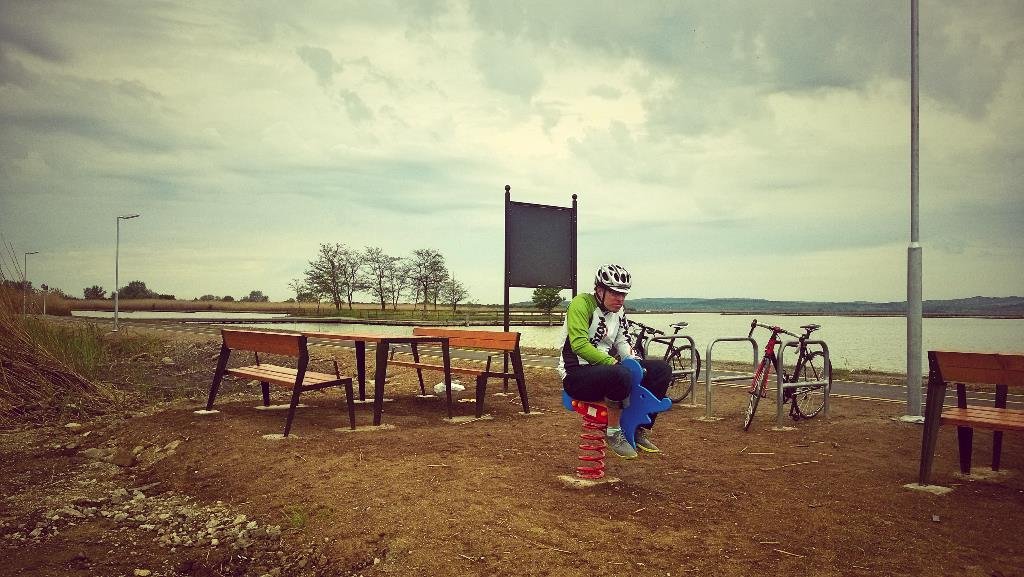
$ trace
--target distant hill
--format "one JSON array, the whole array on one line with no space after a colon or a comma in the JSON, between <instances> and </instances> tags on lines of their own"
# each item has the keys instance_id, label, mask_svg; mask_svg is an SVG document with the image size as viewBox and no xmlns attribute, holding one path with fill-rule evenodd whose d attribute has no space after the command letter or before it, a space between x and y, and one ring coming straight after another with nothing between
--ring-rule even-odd
<instances>
[{"instance_id":1,"label":"distant hill","mask_svg":"<svg viewBox=\"0 0 1024 577\"><path fill-rule=\"evenodd\" d=\"M864 301L842 302L776 301L760 299L729 298L709 299L664 297L660 298L640 298L627 300L627 309L631 312L690 312L740 314L781 314L880 316L902 316L906 314L906 301L881 303ZM985 317L1024 318L1024 297L975 297L946 300L927 300L923 302L923 315L931 317ZM531 301L514 305L518 307L533 307ZM565 300L562 305L563 309L569 303Z\"/></svg>"}]
</instances>

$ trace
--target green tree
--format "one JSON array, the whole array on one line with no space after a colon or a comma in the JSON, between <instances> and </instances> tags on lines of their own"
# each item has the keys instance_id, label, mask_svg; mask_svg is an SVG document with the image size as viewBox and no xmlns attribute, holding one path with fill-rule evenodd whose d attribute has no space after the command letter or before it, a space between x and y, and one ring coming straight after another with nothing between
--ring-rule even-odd
<instances>
[{"instance_id":1,"label":"green tree","mask_svg":"<svg viewBox=\"0 0 1024 577\"><path fill-rule=\"evenodd\" d=\"M93 286L83 289L84 299L95 299L97 300L106 298L106 292L101 286L97 285L93 285Z\"/></svg>"},{"instance_id":2,"label":"green tree","mask_svg":"<svg viewBox=\"0 0 1024 577\"><path fill-rule=\"evenodd\" d=\"M241 302L269 302L269 297L264 295L262 291L256 290L252 290L248 296L241 297L239 300Z\"/></svg>"},{"instance_id":3,"label":"green tree","mask_svg":"<svg viewBox=\"0 0 1024 577\"><path fill-rule=\"evenodd\" d=\"M155 292L147 288L146 284L142 281L135 280L130 282L125 286L120 288L118 292L118 297L121 299L153 299L158 298L158 294Z\"/></svg>"},{"instance_id":4,"label":"green tree","mask_svg":"<svg viewBox=\"0 0 1024 577\"><path fill-rule=\"evenodd\" d=\"M534 290L532 297L532 301L536 307L542 310L546 315L550 315L552 310L560 305L563 300L560 294L562 289L555 287L539 287Z\"/></svg>"}]
</instances>

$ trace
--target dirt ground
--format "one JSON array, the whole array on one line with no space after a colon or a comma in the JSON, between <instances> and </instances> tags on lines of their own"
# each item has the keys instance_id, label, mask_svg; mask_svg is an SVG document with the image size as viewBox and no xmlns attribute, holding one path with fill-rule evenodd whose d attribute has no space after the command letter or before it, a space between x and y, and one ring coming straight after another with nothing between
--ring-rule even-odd
<instances>
[{"instance_id":1,"label":"dirt ground","mask_svg":"<svg viewBox=\"0 0 1024 577\"><path fill-rule=\"evenodd\" d=\"M731 387L715 388L715 422L702 421L703 407L675 407L659 419L654 438L665 452L627 461L609 455L608 473L621 481L588 489L570 489L557 479L575 468L580 419L561 408L558 376L549 369L527 369L531 408L538 414L522 415L518 397L488 396L486 412L494 418L454 425L445 421L443 402L418 398L414 371L395 370L386 388L385 428L372 430L370 405L357 407L358 432L346 432L340 392L307 394L289 440L264 439L283 430L284 412L256 410L260 389L235 381L218 400L219 415L194 415L204 403L219 342L208 336L182 336L167 348L168 359L143 359L153 386L178 386L192 391L190 400L177 400L68 427L28 428L0 433L0 559L0 575L275 575L537 575L560 576L633 575L1024 576L1024 475L1024 437L1007 433L1003 449L1003 473L986 480L992 434L975 432L975 478L958 477L955 430L942 430L933 481L955 489L943 496L903 488L917 476L921 426L895 421L903 405L835 398L830 416L792 424L796 430L773 431L774 404L765 400L749 433L740 428L743 392ZM319 350L319 358L339 355L343 371L354 374L354 361L347 352ZM459 403L458 414L473 415L472 403Z\"/></svg>"}]
</instances>

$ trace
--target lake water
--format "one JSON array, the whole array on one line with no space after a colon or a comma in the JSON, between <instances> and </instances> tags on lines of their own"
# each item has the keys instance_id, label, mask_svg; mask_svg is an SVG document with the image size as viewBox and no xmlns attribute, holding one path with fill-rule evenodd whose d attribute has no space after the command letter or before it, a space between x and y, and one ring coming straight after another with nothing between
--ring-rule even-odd
<instances>
[{"instance_id":1,"label":"lake water","mask_svg":"<svg viewBox=\"0 0 1024 577\"><path fill-rule=\"evenodd\" d=\"M198 311L194 312L184 311L118 311L118 318L127 320L136 319L172 319L193 320L233 318L246 319L264 319L284 317L288 314L280 313L238 312L210 311ZM72 311L72 316L78 317L101 318L113 318L113 311Z\"/></svg>"},{"instance_id":2,"label":"lake water","mask_svg":"<svg viewBox=\"0 0 1024 577\"><path fill-rule=\"evenodd\" d=\"M906 369L906 319L902 317L773 316L757 316L760 323L779 326L800 335L799 326L814 323L822 326L813 336L828 343L833 366L842 369L870 369L903 373ZM923 350L954 350L1024 354L1024 319L942 318L926 318L922 320ZM752 317L709 313L684 314L641 314L629 315L635 320L671 333L670 324L679 321L690 322L685 333L694 338L699 351L704 355L709 344L715 339L729 337L746 337ZM406 335L411 333L413 327L403 326L317 324L310 323L264 324L255 323L247 326L304 331L347 332ZM525 326L512 328L522 333L522 346L544 348L559 347L560 326L544 327ZM751 346L747 343L722 342L715 345L714 358L746 361L751 358ZM759 328L754 335L760 349L767 340L768 332ZM489 330L501 330L501 327L472 327ZM922 360L922 370L927 374L926 360Z\"/></svg>"}]
</instances>

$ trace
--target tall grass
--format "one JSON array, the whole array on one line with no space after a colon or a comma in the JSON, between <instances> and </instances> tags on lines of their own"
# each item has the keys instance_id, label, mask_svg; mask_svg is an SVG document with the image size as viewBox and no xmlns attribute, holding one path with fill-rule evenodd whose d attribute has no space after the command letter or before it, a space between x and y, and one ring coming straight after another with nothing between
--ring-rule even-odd
<instances>
[{"instance_id":1,"label":"tall grass","mask_svg":"<svg viewBox=\"0 0 1024 577\"><path fill-rule=\"evenodd\" d=\"M24 423L51 423L106 412L123 404L125 397L110 384L102 383L96 378L111 349L100 330L90 325L79 327L59 327L37 319L22 317L20 294L13 291L0 289L0 427L7 428Z\"/></svg>"}]
</instances>

